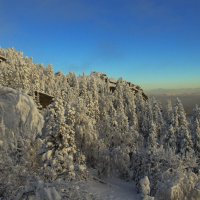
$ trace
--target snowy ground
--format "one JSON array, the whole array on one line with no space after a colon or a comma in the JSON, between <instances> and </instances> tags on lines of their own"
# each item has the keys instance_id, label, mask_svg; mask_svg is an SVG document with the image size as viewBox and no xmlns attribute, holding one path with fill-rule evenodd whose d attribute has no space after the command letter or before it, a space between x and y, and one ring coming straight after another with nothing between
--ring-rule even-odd
<instances>
[{"instance_id":1,"label":"snowy ground","mask_svg":"<svg viewBox=\"0 0 200 200\"><path fill-rule=\"evenodd\" d=\"M140 195L138 194L137 193L135 185L135 183L131 181L129 182L116 178L110 178L112 179L107 179L102 181L97 179L91 179L86 182L84 188L89 192L95 195L98 199L107 200L140 200Z\"/></svg>"}]
</instances>

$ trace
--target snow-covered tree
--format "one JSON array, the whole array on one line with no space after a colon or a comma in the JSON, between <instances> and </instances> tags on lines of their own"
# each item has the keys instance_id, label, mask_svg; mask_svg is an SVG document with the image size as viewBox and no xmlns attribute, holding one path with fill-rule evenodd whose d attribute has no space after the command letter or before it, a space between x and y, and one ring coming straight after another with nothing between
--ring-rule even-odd
<instances>
[{"instance_id":1,"label":"snow-covered tree","mask_svg":"<svg viewBox=\"0 0 200 200\"><path fill-rule=\"evenodd\" d=\"M174 120L174 115L173 108L171 100L168 100L167 103L167 105L164 112L164 117L166 125L173 125L174 126L175 125Z\"/></svg>"},{"instance_id":2,"label":"snow-covered tree","mask_svg":"<svg viewBox=\"0 0 200 200\"><path fill-rule=\"evenodd\" d=\"M147 139L147 148L151 151L156 150L158 147L158 141L157 143L158 139L157 132L155 123L152 121L150 123L149 131Z\"/></svg>"},{"instance_id":3,"label":"snow-covered tree","mask_svg":"<svg viewBox=\"0 0 200 200\"><path fill-rule=\"evenodd\" d=\"M163 133L164 131L164 141L163 145L165 149L166 150L173 149L171 150L176 151L176 147L177 133L174 127L175 125L175 121L173 108L171 100L168 100L167 103L167 105L165 109L164 114L165 123Z\"/></svg>"},{"instance_id":4,"label":"snow-covered tree","mask_svg":"<svg viewBox=\"0 0 200 200\"><path fill-rule=\"evenodd\" d=\"M175 130L177 133L177 153L179 153L183 156L186 156L188 152L192 152L193 145L192 141L191 134L189 131L188 122L186 116L186 114L184 110L183 106L180 100L177 97L177 100L176 105L174 109L175 125Z\"/></svg>"},{"instance_id":5,"label":"snow-covered tree","mask_svg":"<svg viewBox=\"0 0 200 200\"><path fill-rule=\"evenodd\" d=\"M177 139L173 125L172 124L167 126L168 128L169 129L165 130L165 133L164 146L166 150L172 149L170 150L176 151L176 141Z\"/></svg>"},{"instance_id":6,"label":"snow-covered tree","mask_svg":"<svg viewBox=\"0 0 200 200\"><path fill-rule=\"evenodd\" d=\"M138 120L139 130L142 131L142 129L143 117L146 111L147 101L146 103L143 97L142 98L142 94L141 92L137 92L137 94L135 96L136 112Z\"/></svg>"},{"instance_id":7,"label":"snow-covered tree","mask_svg":"<svg viewBox=\"0 0 200 200\"><path fill-rule=\"evenodd\" d=\"M196 130L198 126L197 124L200 123L200 107L197 105L196 105L192 112L192 115L190 119L190 128L192 135L193 142L196 142L194 141L195 139L193 138L197 137L195 135Z\"/></svg>"},{"instance_id":8,"label":"snow-covered tree","mask_svg":"<svg viewBox=\"0 0 200 200\"><path fill-rule=\"evenodd\" d=\"M55 80L54 71L52 65L48 65L45 71L45 81L44 79L45 83L45 91L47 94L54 95L55 87Z\"/></svg>"},{"instance_id":9,"label":"snow-covered tree","mask_svg":"<svg viewBox=\"0 0 200 200\"><path fill-rule=\"evenodd\" d=\"M99 95L98 91L97 82L95 78L93 77L92 76L89 80L88 85L88 100L87 105L88 109L88 113L91 118L94 119L94 123L96 124L96 123L99 119L100 112L99 107Z\"/></svg>"},{"instance_id":10,"label":"snow-covered tree","mask_svg":"<svg viewBox=\"0 0 200 200\"><path fill-rule=\"evenodd\" d=\"M200 155L200 124L197 118L194 120L196 121L192 121L192 137L194 148L194 150L197 156L199 157Z\"/></svg>"},{"instance_id":11,"label":"snow-covered tree","mask_svg":"<svg viewBox=\"0 0 200 200\"><path fill-rule=\"evenodd\" d=\"M141 125L141 132L143 136L144 140L144 146L148 146L148 142L147 140L149 136L149 131L152 125L153 122L155 128L154 133L157 134L156 129L156 125L153 120L153 116L151 104L152 103L148 102L143 110L143 118L140 120L142 120ZM156 139L157 141L157 136Z\"/></svg>"},{"instance_id":12,"label":"snow-covered tree","mask_svg":"<svg viewBox=\"0 0 200 200\"><path fill-rule=\"evenodd\" d=\"M75 143L75 133L73 128L74 118L73 116L75 115L74 110L68 110L67 115L67 120L65 114L65 110L63 104L61 100L57 99L55 102L48 107L45 121L46 121L43 133L44 143L44 154L42 155L42 159L44 163L44 171L47 178L55 178L59 175L65 173L72 178L75 176L74 169L74 162L76 151L77 151Z\"/></svg>"},{"instance_id":13,"label":"snow-covered tree","mask_svg":"<svg viewBox=\"0 0 200 200\"><path fill-rule=\"evenodd\" d=\"M200 106L196 105L194 109L193 108L192 116L192 120L195 121L197 119L200 123Z\"/></svg>"},{"instance_id":14,"label":"snow-covered tree","mask_svg":"<svg viewBox=\"0 0 200 200\"><path fill-rule=\"evenodd\" d=\"M78 103L76 106L76 114L75 131L76 139L78 147L86 156L88 163L91 163L92 166L95 161L97 153L97 144L96 146L98 136L97 131L95 128L94 122L87 113L88 113L88 110L86 105L84 101L80 96L78 99Z\"/></svg>"},{"instance_id":15,"label":"snow-covered tree","mask_svg":"<svg viewBox=\"0 0 200 200\"><path fill-rule=\"evenodd\" d=\"M161 146L163 144L164 136L165 138L164 133L164 120L163 118L161 105L159 103L155 98L153 98L151 103L152 105L152 110L153 120L156 126L157 138L158 138L158 142Z\"/></svg>"}]
</instances>

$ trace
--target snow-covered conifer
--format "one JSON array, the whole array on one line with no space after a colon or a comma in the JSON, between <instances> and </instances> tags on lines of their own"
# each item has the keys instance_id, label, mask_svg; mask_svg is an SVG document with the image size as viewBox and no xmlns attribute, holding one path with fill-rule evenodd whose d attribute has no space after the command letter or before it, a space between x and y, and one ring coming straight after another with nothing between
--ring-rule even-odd
<instances>
[{"instance_id":1,"label":"snow-covered conifer","mask_svg":"<svg viewBox=\"0 0 200 200\"><path fill-rule=\"evenodd\" d=\"M75 177L74 168L74 157L76 153L75 137L75 133L72 125L74 122L72 117L70 120L70 116L72 116L75 114L73 110L68 110L67 119L66 119L62 101L58 99L48 107L46 115L46 121L43 134L44 140L44 149L45 153L41 156L44 163L44 171L49 178L56 178L60 174L65 173L69 175L69 177ZM68 123L67 125L66 120Z\"/></svg>"},{"instance_id":2,"label":"snow-covered conifer","mask_svg":"<svg viewBox=\"0 0 200 200\"><path fill-rule=\"evenodd\" d=\"M165 138L164 131L164 120L163 118L161 105L159 103L155 98L152 98L152 103L151 101L152 106L152 110L153 120L156 126L157 138L158 138L158 142L161 146L163 144L164 136Z\"/></svg>"},{"instance_id":3,"label":"snow-covered conifer","mask_svg":"<svg viewBox=\"0 0 200 200\"><path fill-rule=\"evenodd\" d=\"M175 111L174 113L175 119L175 130L177 133L177 153L181 153L182 156L186 156L188 152L192 152L193 145L190 130L189 132L188 122L186 117L186 113L185 112L182 104L180 100L177 97L177 100L175 108L174 107Z\"/></svg>"},{"instance_id":4,"label":"snow-covered conifer","mask_svg":"<svg viewBox=\"0 0 200 200\"><path fill-rule=\"evenodd\" d=\"M45 71L45 81L44 79L45 83L45 91L47 94L54 95L55 87L55 82L54 71L52 65L48 65Z\"/></svg>"},{"instance_id":5,"label":"snow-covered conifer","mask_svg":"<svg viewBox=\"0 0 200 200\"><path fill-rule=\"evenodd\" d=\"M96 144L98 136L97 131L95 128L95 125L93 119L91 119L87 112L88 110L86 104L82 98L83 97L79 97L78 99L78 103L76 106L76 121L75 123L76 139L78 147L86 156L86 157L91 164L94 162L97 154L97 146Z\"/></svg>"},{"instance_id":6,"label":"snow-covered conifer","mask_svg":"<svg viewBox=\"0 0 200 200\"><path fill-rule=\"evenodd\" d=\"M158 148L158 144L157 140L158 142L157 134L156 125L152 120L150 123L149 132L147 140L147 148L152 151L157 149Z\"/></svg>"},{"instance_id":7,"label":"snow-covered conifer","mask_svg":"<svg viewBox=\"0 0 200 200\"><path fill-rule=\"evenodd\" d=\"M171 150L175 151L176 149L176 141L177 139L174 128L172 124L171 124L169 125L168 125L166 130L165 131L164 147L166 150Z\"/></svg>"},{"instance_id":8,"label":"snow-covered conifer","mask_svg":"<svg viewBox=\"0 0 200 200\"><path fill-rule=\"evenodd\" d=\"M193 122L192 127L193 125L192 134L193 138L192 136L194 146L194 150L197 156L199 157L200 155L200 124L198 120L199 119L197 119Z\"/></svg>"}]
</instances>

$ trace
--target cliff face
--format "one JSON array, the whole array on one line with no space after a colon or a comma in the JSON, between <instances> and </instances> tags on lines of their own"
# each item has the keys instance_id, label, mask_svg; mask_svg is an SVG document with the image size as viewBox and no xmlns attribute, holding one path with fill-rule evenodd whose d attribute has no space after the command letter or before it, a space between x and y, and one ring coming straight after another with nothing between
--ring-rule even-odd
<instances>
[{"instance_id":1,"label":"cliff face","mask_svg":"<svg viewBox=\"0 0 200 200\"><path fill-rule=\"evenodd\" d=\"M110 91L114 92L116 89L118 81L114 79L108 77L106 74L97 72L92 72L92 74L90 74L96 76L100 78L107 83L108 83L110 90ZM126 81L123 80L124 84L128 85L130 88L135 94L139 92L141 93L144 99L145 100L149 99L148 98L146 94L144 92L141 87L130 82Z\"/></svg>"},{"instance_id":2,"label":"cliff face","mask_svg":"<svg viewBox=\"0 0 200 200\"><path fill-rule=\"evenodd\" d=\"M7 60L4 56L0 55L0 62L6 62Z\"/></svg>"}]
</instances>

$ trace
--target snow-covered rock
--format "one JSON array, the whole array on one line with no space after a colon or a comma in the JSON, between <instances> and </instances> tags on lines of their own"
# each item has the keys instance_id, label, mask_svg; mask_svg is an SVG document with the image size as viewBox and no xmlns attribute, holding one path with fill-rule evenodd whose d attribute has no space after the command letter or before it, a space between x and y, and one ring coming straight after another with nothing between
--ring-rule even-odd
<instances>
[{"instance_id":1,"label":"snow-covered rock","mask_svg":"<svg viewBox=\"0 0 200 200\"><path fill-rule=\"evenodd\" d=\"M23 141L27 139L31 140L35 139L36 135L41 132L41 130L43 126L43 118L42 116L37 109L37 108L32 98L27 95L13 89L6 87L0 87L0 126L1 130L0 135L3 141L0 143L5 142L5 140L14 140L19 137L23 138Z\"/></svg>"}]
</instances>

